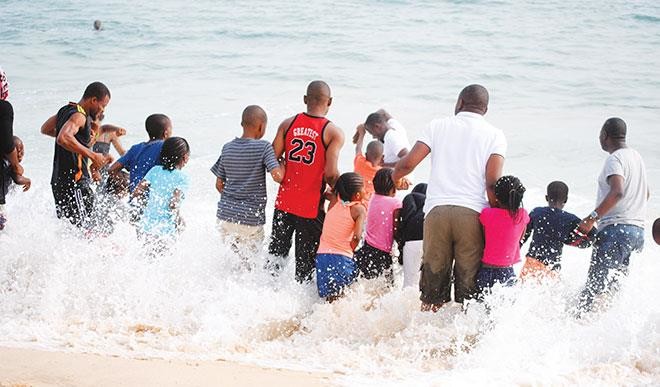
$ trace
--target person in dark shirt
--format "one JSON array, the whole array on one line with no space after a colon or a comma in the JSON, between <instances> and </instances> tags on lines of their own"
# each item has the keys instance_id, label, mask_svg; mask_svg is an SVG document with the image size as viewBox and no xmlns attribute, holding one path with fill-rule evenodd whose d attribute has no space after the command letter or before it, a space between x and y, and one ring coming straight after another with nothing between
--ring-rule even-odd
<instances>
[{"instance_id":1,"label":"person in dark shirt","mask_svg":"<svg viewBox=\"0 0 660 387\"><path fill-rule=\"evenodd\" d=\"M404 197L402 207L400 214L401 218L398 230L396 237L402 263L404 267L404 287L419 285L419 279L422 254L424 215L423 209L425 204L427 183L420 183L413 188L412 192Z\"/></svg>"},{"instance_id":2,"label":"person in dark shirt","mask_svg":"<svg viewBox=\"0 0 660 387\"><path fill-rule=\"evenodd\" d=\"M659 218L654 221L652 229L652 234L655 242L660 245L660 218Z\"/></svg>"},{"instance_id":3,"label":"person in dark shirt","mask_svg":"<svg viewBox=\"0 0 660 387\"><path fill-rule=\"evenodd\" d=\"M87 86L81 100L77 103L71 102L61 108L56 115L51 117L43 124L41 129L42 133L56 138L51 183L58 218L66 218L73 224L79 227L91 228L92 224L91 220L94 204L94 193L91 187L92 174L89 169L99 170L113 159L109 156L94 152L90 149L91 137L91 124L94 118L103 113L111 98L109 89L102 82L94 82Z\"/></svg>"},{"instance_id":4,"label":"person in dark shirt","mask_svg":"<svg viewBox=\"0 0 660 387\"><path fill-rule=\"evenodd\" d=\"M533 234L526 261L520 277L537 276L543 277L544 275L555 276L561 270L561 259L564 245L569 245L581 248L587 248L591 246L597 232L596 230L592 230L586 235L579 232L578 227L581 219L575 215L563 210L568 198L568 186L560 181L552 181L547 188L546 199L548 203L548 207L537 207L530 214L531 220L521 243L523 243Z\"/></svg>"}]
</instances>

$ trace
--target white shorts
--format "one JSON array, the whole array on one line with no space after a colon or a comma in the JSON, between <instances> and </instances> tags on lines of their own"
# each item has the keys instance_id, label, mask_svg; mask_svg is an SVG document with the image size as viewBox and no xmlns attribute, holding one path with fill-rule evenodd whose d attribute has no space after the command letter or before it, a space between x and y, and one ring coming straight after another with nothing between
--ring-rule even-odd
<instances>
[{"instance_id":1,"label":"white shorts","mask_svg":"<svg viewBox=\"0 0 660 387\"><path fill-rule=\"evenodd\" d=\"M406 287L412 286L417 287L419 286L420 272L420 268L422 259L423 247L423 241L419 240L420 241L406 241L403 248L403 264L404 282L403 286Z\"/></svg>"},{"instance_id":2,"label":"white shorts","mask_svg":"<svg viewBox=\"0 0 660 387\"><path fill-rule=\"evenodd\" d=\"M228 222L217 219L217 227L224 241L232 250L236 254L245 261L255 261L256 256L262 252L265 235L263 226L251 226Z\"/></svg>"}]
</instances>

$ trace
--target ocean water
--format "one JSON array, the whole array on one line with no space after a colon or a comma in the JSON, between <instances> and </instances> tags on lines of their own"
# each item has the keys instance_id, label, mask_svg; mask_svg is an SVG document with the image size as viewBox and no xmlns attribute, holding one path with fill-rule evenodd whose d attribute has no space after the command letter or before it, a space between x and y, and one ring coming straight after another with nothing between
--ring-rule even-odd
<instances>
[{"instance_id":1,"label":"ocean water","mask_svg":"<svg viewBox=\"0 0 660 387\"><path fill-rule=\"evenodd\" d=\"M597 143L598 130L606 118L620 115L629 125L629 142L645 159L651 192L648 221L659 217L660 156L660 5L652 1L567 2L465 1L265 2L206 1L188 2L60 2L0 0L0 63L10 79L16 133L26 142L25 174L33 179L33 189L9 196L7 229L0 234L0 345L142 357L233 360L297 369L334 371L345 384L642 385L660 384L660 306L655 298L660 292L660 249L648 236L645 251L634 256L626 285L609 310L584 321L572 320L566 311L586 277L590 251L567 249L560 283L498 290L490 317L477 304L464 313L454 305L434 315L419 312L418 294L408 289L384 290L378 283L359 283L344 299L332 304L320 303L314 286L294 283L292 264L277 279L259 270L245 273L236 268L238 260L221 241L214 227L217 196L210 168L223 144L240 133L240 113L247 104L259 104L269 112L267 139L272 138L281 119L304 109L302 98L308 81L324 78L332 87L334 99L329 116L349 136L369 112L384 106L406 125L411 142L430 119L452 113L456 95L467 83L481 83L491 91L488 119L504 131L510 144L505 172L519 176L528 189L524 202L528 209L542 204L546 183L561 178L571 189L567 210L584 216L594 208L597 175L606 156ZM188 138L193 156L186 169L194 182L182 211L189 227L169 255L149 261L129 225L121 223L111 237L90 241L75 237L75 231L55 218L49 182L53 140L39 134L40 124L68 100L78 100L87 83L101 79L113 92L105 121L128 127L125 146L145 140L144 120L150 113L163 112L173 118L175 134ZM340 170L350 171L353 149L348 143L341 153ZM425 162L414 175L418 182L427 178L430 167ZM269 215L277 186L269 182ZM95 18L104 21L100 33L91 28Z\"/></svg>"}]
</instances>

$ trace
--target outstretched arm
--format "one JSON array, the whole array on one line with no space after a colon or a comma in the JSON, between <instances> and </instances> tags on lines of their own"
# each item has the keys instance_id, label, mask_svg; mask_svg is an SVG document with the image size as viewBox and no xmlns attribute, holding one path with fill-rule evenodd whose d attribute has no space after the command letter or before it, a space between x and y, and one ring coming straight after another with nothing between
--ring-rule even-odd
<instances>
[{"instance_id":1,"label":"outstretched arm","mask_svg":"<svg viewBox=\"0 0 660 387\"><path fill-rule=\"evenodd\" d=\"M340 152L344 142L344 136L343 131L332 123L329 123L324 132L325 142L327 144L325 165L324 172L326 183L333 187L339 177L339 173L337 165Z\"/></svg>"},{"instance_id":2,"label":"outstretched arm","mask_svg":"<svg viewBox=\"0 0 660 387\"><path fill-rule=\"evenodd\" d=\"M367 211L363 205L355 205L351 207L351 215L355 223L353 233L353 237L351 241L351 247L354 251L358 245L362 237L364 230L364 225L366 218Z\"/></svg>"},{"instance_id":3,"label":"outstretched arm","mask_svg":"<svg viewBox=\"0 0 660 387\"><path fill-rule=\"evenodd\" d=\"M57 136L56 135L56 131L57 115L53 115L44 122L41 127L41 133L48 136L53 137Z\"/></svg>"},{"instance_id":4,"label":"outstretched arm","mask_svg":"<svg viewBox=\"0 0 660 387\"><path fill-rule=\"evenodd\" d=\"M74 113L63 126L57 136L57 143L68 151L84 155L86 157L92 160L94 167L99 169L107 163L110 159L101 154L93 152L87 147L79 142L75 137L78 132L80 127L84 126L86 122L86 117L80 113Z\"/></svg>"},{"instance_id":5,"label":"outstretched arm","mask_svg":"<svg viewBox=\"0 0 660 387\"><path fill-rule=\"evenodd\" d=\"M502 175L503 168L504 164L504 157L498 154L491 154L487 162L485 175L486 179L486 190L489 203L491 207L496 207L497 202L496 197L494 191L494 187L497 181Z\"/></svg>"},{"instance_id":6,"label":"outstretched arm","mask_svg":"<svg viewBox=\"0 0 660 387\"><path fill-rule=\"evenodd\" d=\"M431 151L430 147L423 142L417 141L410 152L409 152L400 160L396 163L392 177L395 182L412 172L416 167Z\"/></svg>"},{"instance_id":7,"label":"outstretched arm","mask_svg":"<svg viewBox=\"0 0 660 387\"><path fill-rule=\"evenodd\" d=\"M600 218L613 209L619 201L623 198L624 188L624 177L620 175L612 175L607 178L608 185L611 187L609 191L601 203L597 207L595 210ZM588 216L583 219L579 226L579 230L584 233L588 233L593 227L597 219Z\"/></svg>"},{"instance_id":8,"label":"outstretched arm","mask_svg":"<svg viewBox=\"0 0 660 387\"><path fill-rule=\"evenodd\" d=\"M296 116L285 119L279 126L277 133L274 139L272 144L275 156L276 159L280 159L283 155L285 150L285 136L286 132L291 125L295 117Z\"/></svg>"},{"instance_id":9,"label":"outstretched arm","mask_svg":"<svg viewBox=\"0 0 660 387\"><path fill-rule=\"evenodd\" d=\"M355 145L355 152L356 156L360 154L362 154L363 144L366 131L364 124L359 124L356 129L356 132L353 137L353 142Z\"/></svg>"}]
</instances>

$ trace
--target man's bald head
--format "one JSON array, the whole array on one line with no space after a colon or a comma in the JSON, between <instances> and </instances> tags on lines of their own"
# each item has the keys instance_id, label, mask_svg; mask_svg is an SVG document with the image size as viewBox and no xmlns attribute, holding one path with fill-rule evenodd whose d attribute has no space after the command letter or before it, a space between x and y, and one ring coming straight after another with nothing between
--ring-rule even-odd
<instances>
[{"instance_id":1,"label":"man's bald head","mask_svg":"<svg viewBox=\"0 0 660 387\"><path fill-rule=\"evenodd\" d=\"M260 106L254 105L250 105L245 108L242 114L242 118L241 125L245 128L259 128L263 123L264 127L267 121L267 117L266 113Z\"/></svg>"},{"instance_id":2,"label":"man's bald head","mask_svg":"<svg viewBox=\"0 0 660 387\"><path fill-rule=\"evenodd\" d=\"M625 140L627 131L627 127L625 122L622 119L615 117L606 120L603 125L602 129L608 137L618 140Z\"/></svg>"},{"instance_id":3,"label":"man's bald head","mask_svg":"<svg viewBox=\"0 0 660 387\"><path fill-rule=\"evenodd\" d=\"M321 112L314 112L324 116L327 112L332 101L330 86L326 82L319 80L315 80L308 85L304 101L308 108L308 113L313 113L309 111L319 109Z\"/></svg>"},{"instance_id":4,"label":"man's bald head","mask_svg":"<svg viewBox=\"0 0 660 387\"><path fill-rule=\"evenodd\" d=\"M460 92L456 106L455 113L463 111L472 112L483 115L488 111L489 94L486 88L477 84L474 84L467 86Z\"/></svg>"}]
</instances>

